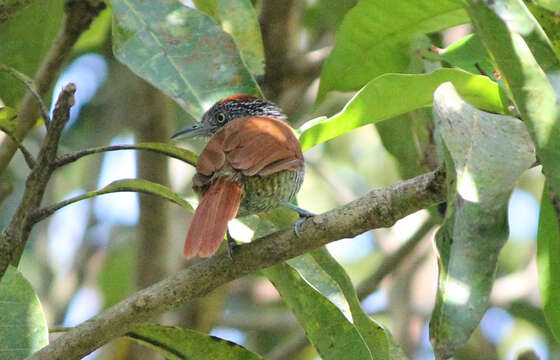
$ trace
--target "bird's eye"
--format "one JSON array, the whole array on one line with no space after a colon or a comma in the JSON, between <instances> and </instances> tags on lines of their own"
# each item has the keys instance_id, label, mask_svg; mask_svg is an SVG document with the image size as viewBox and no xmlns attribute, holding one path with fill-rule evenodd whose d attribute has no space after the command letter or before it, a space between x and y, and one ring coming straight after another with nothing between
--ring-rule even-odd
<instances>
[{"instance_id":1,"label":"bird's eye","mask_svg":"<svg viewBox=\"0 0 560 360\"><path fill-rule=\"evenodd\" d=\"M223 113L217 113L215 116L215 121L216 119L217 123L221 124L225 122L226 118L225 114Z\"/></svg>"}]
</instances>

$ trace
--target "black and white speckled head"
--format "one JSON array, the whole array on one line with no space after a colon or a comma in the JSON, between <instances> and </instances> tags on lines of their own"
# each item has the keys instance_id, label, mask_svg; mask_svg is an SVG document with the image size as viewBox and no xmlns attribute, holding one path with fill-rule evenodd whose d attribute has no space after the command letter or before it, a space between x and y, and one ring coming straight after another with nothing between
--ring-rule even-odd
<instances>
[{"instance_id":1,"label":"black and white speckled head","mask_svg":"<svg viewBox=\"0 0 560 360\"><path fill-rule=\"evenodd\" d=\"M273 103L250 95L235 95L223 99L219 101L206 111L199 122L195 123L188 127L181 130L174 135L173 138L189 138L197 136L210 136L216 133L222 126L235 119L247 117L274 117L285 121L288 117L283 113L282 109Z\"/></svg>"}]
</instances>

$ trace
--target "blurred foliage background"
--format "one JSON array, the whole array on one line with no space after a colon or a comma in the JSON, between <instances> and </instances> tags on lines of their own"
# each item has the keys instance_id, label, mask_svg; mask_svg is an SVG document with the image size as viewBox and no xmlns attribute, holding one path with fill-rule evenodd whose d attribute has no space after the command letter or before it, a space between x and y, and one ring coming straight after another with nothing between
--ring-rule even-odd
<instances>
[{"instance_id":1,"label":"blurred foliage background","mask_svg":"<svg viewBox=\"0 0 560 360\"><path fill-rule=\"evenodd\" d=\"M74 326L139 290L188 265L180 254L191 215L178 206L155 197L130 193L104 195L68 206L35 227L19 268L38 294L50 329ZM173 132L195 120L175 102L133 73L113 57L111 29L112 8L104 9L72 49L72 55L53 88L51 108L62 86L71 81L77 85L76 104L72 109L70 122L64 133L60 152L68 152L96 146L152 141L167 141ZM437 283L437 259L431 243L436 228L425 209L403 219L390 229L371 230L353 239L344 239L326 246L330 253L342 264L357 287L378 275L377 282L370 291L358 292L365 311L389 329L411 359L434 359L428 335L428 322L434 305ZM538 166L524 172L508 204L510 237L500 256L497 277L491 296L491 306L466 346L456 354L455 359L516 359L520 352L530 348L542 359L560 359L560 349L546 323L541 308L537 283L536 250L539 205L544 179ZM337 114L354 93L331 92L315 107L322 64L334 46L336 32L355 0L317 0L295 1L253 0L262 33L267 67L274 70L262 75L262 65L252 59L251 65L265 95L285 109L294 128L312 118ZM307 175L298 199L300 206L317 214L346 203L375 188L385 187L435 167L435 161L427 157L405 165L394 158L423 156L430 140L426 119L432 117L428 108L391 120L405 124L402 128L381 123L360 128L306 151ZM270 359L315 359L318 355L302 334L303 330L265 276L254 274L235 281L202 298L161 317L160 322L202 331L238 343ZM158 154L130 151L121 151L86 157L55 172L44 200L47 204L101 187L117 179L138 177L164 184L188 198L194 197L190 187L193 167ZM0 61L32 76L61 24L64 0L34 3L8 22L0 24ZM28 172L23 158L18 152L0 181L14 187L0 208L0 226L6 226L19 201ZM161 356L122 338L92 353L87 359L155 359ZM5 106L16 108L26 89L7 75L0 72L0 98ZM472 31L467 23L419 39L443 48ZM447 64L426 60L411 51L422 47L402 45L410 66L426 72ZM385 276L379 277L379 264L412 238L416 242ZM37 151L45 130L38 124L24 142L31 151ZM395 145L400 139L414 136L413 149ZM204 1L182 1L186 6L204 8ZM204 144L194 141L183 145L198 152ZM243 238L244 227L234 225L231 231ZM408 134L409 124L417 124L414 134Z\"/></svg>"}]
</instances>

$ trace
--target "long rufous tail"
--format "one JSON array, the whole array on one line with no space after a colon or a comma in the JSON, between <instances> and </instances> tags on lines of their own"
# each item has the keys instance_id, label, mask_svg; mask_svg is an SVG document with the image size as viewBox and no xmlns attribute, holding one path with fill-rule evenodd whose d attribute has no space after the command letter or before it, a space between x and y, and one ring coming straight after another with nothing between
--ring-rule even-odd
<instances>
[{"instance_id":1,"label":"long rufous tail","mask_svg":"<svg viewBox=\"0 0 560 360\"><path fill-rule=\"evenodd\" d=\"M213 255L218 249L227 229L227 225L230 220L236 217L240 204L242 192L242 186L237 182L221 179L219 179L212 184L202 197L193 217L187 236L184 249L184 257L191 258L198 254L201 257L208 257Z\"/></svg>"}]
</instances>

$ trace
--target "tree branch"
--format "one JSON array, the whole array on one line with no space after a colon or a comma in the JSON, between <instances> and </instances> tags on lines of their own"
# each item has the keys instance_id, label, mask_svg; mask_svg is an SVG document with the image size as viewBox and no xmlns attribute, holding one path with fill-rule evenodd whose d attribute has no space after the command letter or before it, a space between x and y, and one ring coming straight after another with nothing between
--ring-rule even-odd
<instances>
[{"instance_id":1,"label":"tree branch","mask_svg":"<svg viewBox=\"0 0 560 360\"><path fill-rule=\"evenodd\" d=\"M291 67L289 62L290 56L293 53L296 41L296 32L298 28L298 1L292 0L276 1L278 0L265 0L262 5L262 9L260 19L261 29L265 52L265 73L264 77L263 90L267 98L276 102L287 86L286 79Z\"/></svg>"},{"instance_id":2,"label":"tree branch","mask_svg":"<svg viewBox=\"0 0 560 360\"><path fill-rule=\"evenodd\" d=\"M29 216L39 207L45 191L48 182L54 170L53 163L56 157L58 146L62 131L69 118L71 106L74 104L74 94L76 89L74 84L68 84L61 93L55 106L53 119L41 148L35 165L27 179L23 197L12 219L8 225L4 230L0 239L0 279L10 264L17 265L32 228L32 224L29 220Z\"/></svg>"},{"instance_id":3,"label":"tree branch","mask_svg":"<svg viewBox=\"0 0 560 360\"><path fill-rule=\"evenodd\" d=\"M440 171L434 171L414 178L385 189L377 189L344 206L316 216L304 222L301 227L301 237L296 236L293 229L281 231L236 248L231 259L225 251L190 267L137 293L64 334L30 357L31 360L78 359L98 348L112 339L133 330L136 326L156 316L191 300L205 295L224 284L245 275L289 259L339 239L353 237L373 228L388 227L392 225L399 219L421 209L433 206L445 200L445 175Z\"/></svg>"},{"instance_id":4,"label":"tree branch","mask_svg":"<svg viewBox=\"0 0 560 360\"><path fill-rule=\"evenodd\" d=\"M33 156L21 142L17 139L14 136L8 129L0 125L0 131L4 132L7 136L11 138L16 144L18 148L22 154L26 163L31 170L35 165L35 160Z\"/></svg>"},{"instance_id":5,"label":"tree branch","mask_svg":"<svg viewBox=\"0 0 560 360\"><path fill-rule=\"evenodd\" d=\"M61 30L55 39L49 51L45 57L36 74L34 82L36 92L40 97L44 97L48 92L61 71L63 65L70 54L73 46L83 31L87 29L94 18L105 8L105 4L96 0L69 0L65 6L65 16L64 23ZM35 96L31 91L27 91L19 108L18 115L19 120L14 135L18 139L22 140L33 127L38 117L40 108L35 100ZM4 172L18 147L16 143L10 138L6 138L0 146L0 174Z\"/></svg>"}]
</instances>

